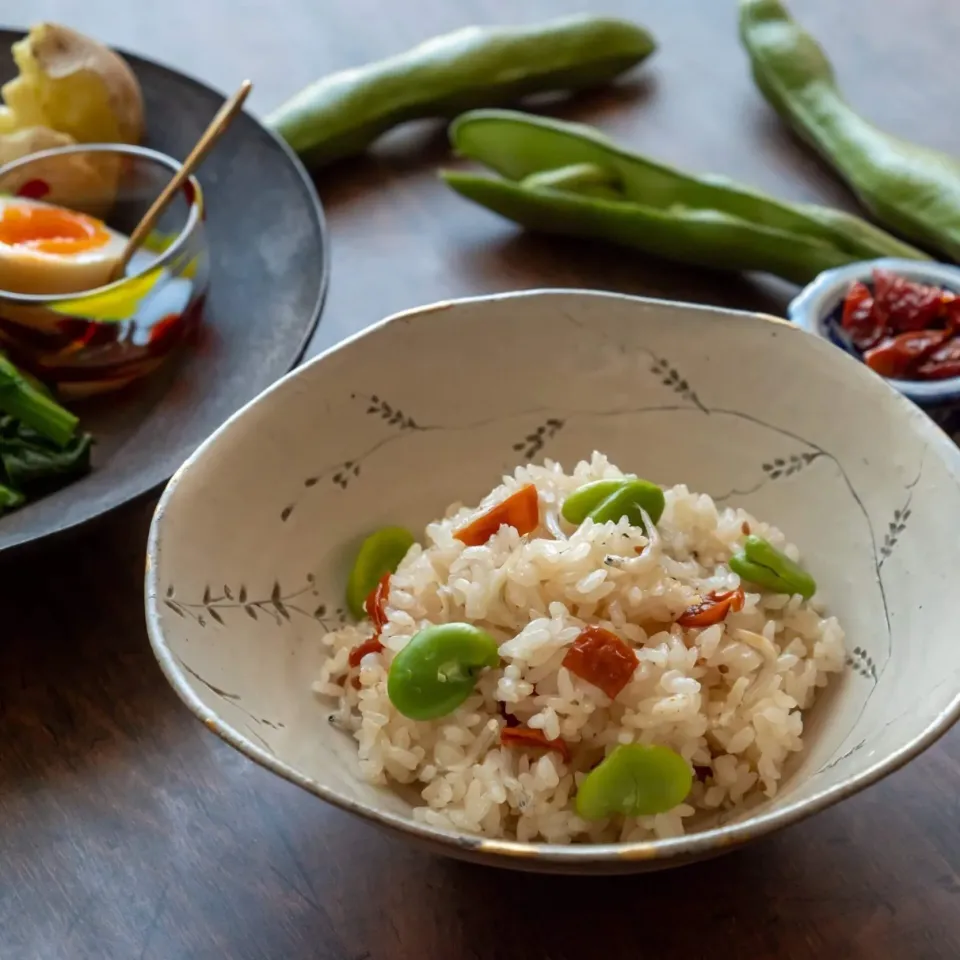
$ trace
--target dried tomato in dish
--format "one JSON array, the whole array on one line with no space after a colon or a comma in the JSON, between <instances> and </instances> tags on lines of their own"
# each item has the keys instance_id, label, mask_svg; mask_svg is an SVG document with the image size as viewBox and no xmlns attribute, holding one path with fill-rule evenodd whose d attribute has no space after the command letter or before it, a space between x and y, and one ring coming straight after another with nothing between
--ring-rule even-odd
<instances>
[{"instance_id":1,"label":"dried tomato in dish","mask_svg":"<svg viewBox=\"0 0 960 960\"><path fill-rule=\"evenodd\" d=\"M555 751L561 754L562 759L568 763L570 759L570 753L569 746L561 739L548 739L542 730L519 726L507 727L503 728L500 733L500 744L506 746L516 745Z\"/></svg>"},{"instance_id":2,"label":"dried tomato in dish","mask_svg":"<svg viewBox=\"0 0 960 960\"><path fill-rule=\"evenodd\" d=\"M742 587L732 591L724 592L714 592L705 597L698 603L691 606L680 616L676 622L679 626L686 628L694 627L703 628L722 622L730 612L739 612L743 608L745 597Z\"/></svg>"},{"instance_id":3,"label":"dried tomato in dish","mask_svg":"<svg viewBox=\"0 0 960 960\"><path fill-rule=\"evenodd\" d=\"M886 270L874 270L871 288L859 281L852 284L843 303L841 325L853 345L862 352L865 363L878 374L890 378L912 380L943 379L960 375L960 342L953 342L960 334L960 297L955 293L912 281Z\"/></svg>"},{"instance_id":4,"label":"dried tomato in dish","mask_svg":"<svg viewBox=\"0 0 960 960\"><path fill-rule=\"evenodd\" d=\"M960 337L954 336L934 350L920 366L917 371L921 379L929 380L944 379L960 376Z\"/></svg>"},{"instance_id":5,"label":"dried tomato in dish","mask_svg":"<svg viewBox=\"0 0 960 960\"><path fill-rule=\"evenodd\" d=\"M841 324L855 346L861 350L866 350L876 344L884 336L884 325L875 313L873 296L865 284L858 281L852 285L844 301Z\"/></svg>"},{"instance_id":6,"label":"dried tomato in dish","mask_svg":"<svg viewBox=\"0 0 960 960\"><path fill-rule=\"evenodd\" d=\"M864 353L864 362L877 373L887 378L904 379L910 377L926 359L951 336L950 331L933 329L902 333L885 339Z\"/></svg>"},{"instance_id":7,"label":"dried tomato in dish","mask_svg":"<svg viewBox=\"0 0 960 960\"><path fill-rule=\"evenodd\" d=\"M539 524L539 502L537 489L532 483L521 488L464 527L454 533L456 539L468 546L479 546L485 544L503 525L512 526L523 536L535 530Z\"/></svg>"},{"instance_id":8,"label":"dried tomato in dish","mask_svg":"<svg viewBox=\"0 0 960 960\"><path fill-rule=\"evenodd\" d=\"M610 631L594 626L589 626L583 629L563 658L562 665L575 675L599 688L613 700L629 682L639 662L635 653L626 643Z\"/></svg>"}]
</instances>

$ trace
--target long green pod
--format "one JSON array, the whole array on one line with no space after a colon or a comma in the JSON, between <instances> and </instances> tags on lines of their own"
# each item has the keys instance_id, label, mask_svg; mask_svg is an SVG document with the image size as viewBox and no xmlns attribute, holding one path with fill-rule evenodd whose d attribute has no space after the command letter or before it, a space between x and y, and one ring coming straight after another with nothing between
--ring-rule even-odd
<instances>
[{"instance_id":1,"label":"long green pod","mask_svg":"<svg viewBox=\"0 0 960 960\"><path fill-rule=\"evenodd\" d=\"M448 185L461 195L529 229L550 234L604 240L673 261L725 270L753 270L771 273L798 284L808 283L823 271L849 263L859 258L826 243L803 236L765 228L712 211L695 210L671 213L633 203L602 200L556 191L530 189L512 181L456 171L444 171L441 175Z\"/></svg>"},{"instance_id":2,"label":"long green pod","mask_svg":"<svg viewBox=\"0 0 960 960\"><path fill-rule=\"evenodd\" d=\"M532 93L585 88L606 82L645 59L657 47L654 38L642 27L624 20L591 16L576 16L524 27L469 27L428 41L404 53L366 66L333 74L306 88L269 116L267 122L313 168L359 152L392 127L415 118L448 117L477 106L510 103Z\"/></svg>"},{"instance_id":3,"label":"long green pod","mask_svg":"<svg viewBox=\"0 0 960 960\"><path fill-rule=\"evenodd\" d=\"M691 175L624 149L591 127L508 110L485 109L468 112L451 123L450 138L457 153L482 163L508 179L518 181L553 169L589 164L599 167L618 182L623 199L683 220L688 216L713 218L723 214L760 228L770 228L784 239L789 235L799 235L811 242L821 240L832 248L826 259L834 266L854 260L885 256L926 259L926 255L853 215L808 204L789 204L721 177ZM759 265L745 264L738 269L767 269ZM702 257L690 262L703 263Z\"/></svg>"},{"instance_id":4,"label":"long green pod","mask_svg":"<svg viewBox=\"0 0 960 960\"><path fill-rule=\"evenodd\" d=\"M874 217L885 226L917 242L960 261L960 162L947 154L910 143L882 131L856 113L840 94L831 64L816 41L795 22L779 0L740 0L740 36L749 56L757 86L778 113L835 168Z\"/></svg>"}]
</instances>

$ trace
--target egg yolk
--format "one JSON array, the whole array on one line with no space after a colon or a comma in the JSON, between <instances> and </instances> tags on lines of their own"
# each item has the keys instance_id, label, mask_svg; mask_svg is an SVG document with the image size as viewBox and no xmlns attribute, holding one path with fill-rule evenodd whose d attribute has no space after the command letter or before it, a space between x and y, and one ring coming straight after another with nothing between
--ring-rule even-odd
<instances>
[{"instance_id":1,"label":"egg yolk","mask_svg":"<svg viewBox=\"0 0 960 960\"><path fill-rule=\"evenodd\" d=\"M41 253L67 256L98 249L110 241L110 233L102 222L91 217L59 207L45 207L22 205L12 205L4 208L0 214L0 244L31 249Z\"/></svg>"}]
</instances>

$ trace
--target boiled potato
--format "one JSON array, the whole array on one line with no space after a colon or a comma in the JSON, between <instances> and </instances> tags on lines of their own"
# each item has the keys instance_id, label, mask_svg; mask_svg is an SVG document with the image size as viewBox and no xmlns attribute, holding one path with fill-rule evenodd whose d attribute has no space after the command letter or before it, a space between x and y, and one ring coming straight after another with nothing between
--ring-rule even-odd
<instances>
[{"instance_id":1,"label":"boiled potato","mask_svg":"<svg viewBox=\"0 0 960 960\"><path fill-rule=\"evenodd\" d=\"M1 88L6 107L0 111L0 135L7 135L30 128L45 128L70 137L79 142L104 142L137 143L142 138L144 126L143 96L139 84L125 60L101 43L63 26L43 22L31 28L27 37L13 45L13 55L21 74Z\"/></svg>"}]
</instances>

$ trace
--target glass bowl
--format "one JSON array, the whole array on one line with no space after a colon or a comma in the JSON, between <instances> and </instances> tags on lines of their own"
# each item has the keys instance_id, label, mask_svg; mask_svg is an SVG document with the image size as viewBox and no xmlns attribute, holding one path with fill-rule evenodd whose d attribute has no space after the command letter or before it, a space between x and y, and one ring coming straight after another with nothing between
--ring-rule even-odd
<instances>
[{"instance_id":1,"label":"glass bowl","mask_svg":"<svg viewBox=\"0 0 960 960\"><path fill-rule=\"evenodd\" d=\"M0 288L0 348L22 367L65 396L80 396L117 390L153 371L188 338L199 322L209 280L209 252L204 227L203 197L197 180L191 177L164 212L151 234L133 257L122 279L108 283L108 256L82 274L71 275L65 270L47 268L38 293L36 280L20 281L16 249L2 242L3 222L11 206L54 204L90 219L78 219L82 229L99 230L96 219L120 237L112 237L110 250L117 252L145 212L181 166L175 159L144 147L111 144L70 146L35 154L0 167L0 252L6 247L3 287L24 283L16 292ZM70 250L71 236L53 238Z\"/></svg>"}]
</instances>

